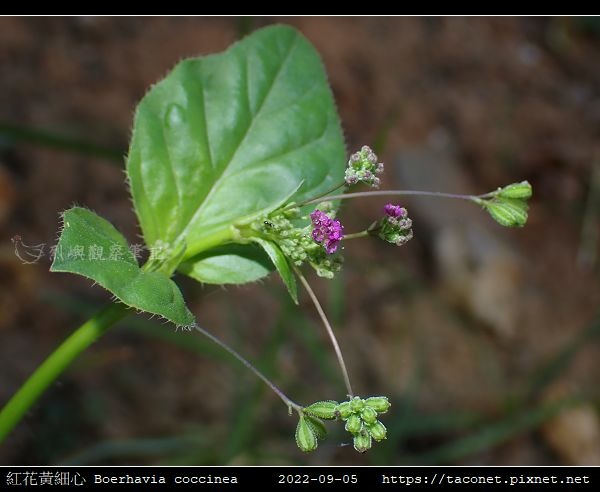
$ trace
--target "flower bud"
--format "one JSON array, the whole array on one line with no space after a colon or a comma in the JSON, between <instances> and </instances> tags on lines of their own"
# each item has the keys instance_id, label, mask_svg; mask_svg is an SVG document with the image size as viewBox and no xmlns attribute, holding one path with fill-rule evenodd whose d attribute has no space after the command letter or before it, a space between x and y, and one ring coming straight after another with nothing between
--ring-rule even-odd
<instances>
[{"instance_id":1,"label":"flower bud","mask_svg":"<svg viewBox=\"0 0 600 492\"><path fill-rule=\"evenodd\" d=\"M365 404L363 400L360 397L356 396L350 400L350 405L352 409L353 412L359 412L364 408Z\"/></svg>"},{"instance_id":2,"label":"flower bud","mask_svg":"<svg viewBox=\"0 0 600 492\"><path fill-rule=\"evenodd\" d=\"M377 420L377 412L372 408L368 406L365 406L361 412L361 417L364 423L367 424L372 424L376 422Z\"/></svg>"},{"instance_id":3,"label":"flower bud","mask_svg":"<svg viewBox=\"0 0 600 492\"><path fill-rule=\"evenodd\" d=\"M368 431L363 431L355 435L353 441L355 450L361 453L365 452L372 447L372 442L371 435Z\"/></svg>"},{"instance_id":4,"label":"flower bud","mask_svg":"<svg viewBox=\"0 0 600 492\"><path fill-rule=\"evenodd\" d=\"M336 409L338 406L338 402L330 400L328 401L321 401L314 403L309 406L305 408L305 411L310 414L323 419L336 419Z\"/></svg>"},{"instance_id":5,"label":"flower bud","mask_svg":"<svg viewBox=\"0 0 600 492\"><path fill-rule=\"evenodd\" d=\"M317 439L324 439L327 435L327 430L325 426L323 421L318 418L311 415L305 415L306 422L309 425Z\"/></svg>"},{"instance_id":6,"label":"flower bud","mask_svg":"<svg viewBox=\"0 0 600 492\"><path fill-rule=\"evenodd\" d=\"M494 199L482 202L483 204L493 219L501 225L507 227L520 227L524 226L528 218L527 211L527 204L524 200L505 198L494 198Z\"/></svg>"},{"instance_id":7,"label":"flower bud","mask_svg":"<svg viewBox=\"0 0 600 492\"><path fill-rule=\"evenodd\" d=\"M532 194L532 188L531 184L527 181L523 181L519 183L514 183L504 187L500 189L496 192L496 196L504 198L515 199L527 199L531 198Z\"/></svg>"},{"instance_id":8,"label":"flower bud","mask_svg":"<svg viewBox=\"0 0 600 492\"><path fill-rule=\"evenodd\" d=\"M374 440L379 441L386 439L387 432L386 428L380 421L376 420L374 423L366 425L367 430L373 438Z\"/></svg>"},{"instance_id":9,"label":"flower bud","mask_svg":"<svg viewBox=\"0 0 600 492\"><path fill-rule=\"evenodd\" d=\"M339 415L340 418L344 420L348 419L349 417L353 412L350 402L346 401L338 405L335 410L336 414Z\"/></svg>"},{"instance_id":10,"label":"flower bud","mask_svg":"<svg viewBox=\"0 0 600 492\"><path fill-rule=\"evenodd\" d=\"M317 438L311 426L304 415L300 415L299 421L296 430L295 437L297 445L300 450L304 452L310 452L316 450L318 445Z\"/></svg>"},{"instance_id":11,"label":"flower bud","mask_svg":"<svg viewBox=\"0 0 600 492\"><path fill-rule=\"evenodd\" d=\"M379 413L385 413L389 409L391 405L387 397L383 396L378 397L371 397L366 399L365 402L366 405L372 408Z\"/></svg>"},{"instance_id":12,"label":"flower bud","mask_svg":"<svg viewBox=\"0 0 600 492\"><path fill-rule=\"evenodd\" d=\"M355 414L352 414L348 419L345 426L345 429L352 434L356 434L361 431L362 427L362 422L361 417Z\"/></svg>"}]
</instances>

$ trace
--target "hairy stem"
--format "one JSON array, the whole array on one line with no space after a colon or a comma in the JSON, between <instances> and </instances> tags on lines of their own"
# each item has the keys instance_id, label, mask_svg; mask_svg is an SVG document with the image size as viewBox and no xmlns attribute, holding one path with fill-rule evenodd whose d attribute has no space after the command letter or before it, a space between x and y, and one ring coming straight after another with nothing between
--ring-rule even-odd
<instances>
[{"instance_id":1,"label":"hairy stem","mask_svg":"<svg viewBox=\"0 0 600 492\"><path fill-rule=\"evenodd\" d=\"M454 194L449 193L425 191L407 190L381 190L377 191L373 191L349 193L330 196L326 198L331 201L374 196L406 196L410 195L423 196L469 200L473 200L475 197L470 195ZM321 198L316 198L303 203L303 205L306 205L319 202Z\"/></svg>"},{"instance_id":2,"label":"hairy stem","mask_svg":"<svg viewBox=\"0 0 600 492\"><path fill-rule=\"evenodd\" d=\"M298 268L294 266L294 271L307 291L312 301L315 306L333 346L344 380L348 397L350 398L354 397L349 376L339 344L331 326L325 314L323 309L314 292Z\"/></svg>"},{"instance_id":3,"label":"hairy stem","mask_svg":"<svg viewBox=\"0 0 600 492\"><path fill-rule=\"evenodd\" d=\"M118 321L127 315L129 311L125 305L120 303L113 303L100 311L82 325L73 333L41 364L7 403L0 412L0 443L4 440L11 431L20 421L31 407L43 393L60 375L70 364L74 359L86 349Z\"/></svg>"},{"instance_id":4,"label":"hairy stem","mask_svg":"<svg viewBox=\"0 0 600 492\"><path fill-rule=\"evenodd\" d=\"M269 387L286 405L290 410L293 409L299 413L303 410L302 406L297 404L286 395L270 380L251 363L231 347L211 333L196 324L193 328L229 353L251 371Z\"/></svg>"}]
</instances>

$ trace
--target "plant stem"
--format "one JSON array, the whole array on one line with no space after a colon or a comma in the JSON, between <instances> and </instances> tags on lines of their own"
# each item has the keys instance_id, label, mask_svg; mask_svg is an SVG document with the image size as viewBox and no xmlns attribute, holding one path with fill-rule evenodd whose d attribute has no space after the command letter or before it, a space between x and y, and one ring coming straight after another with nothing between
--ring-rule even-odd
<instances>
[{"instance_id":1,"label":"plant stem","mask_svg":"<svg viewBox=\"0 0 600 492\"><path fill-rule=\"evenodd\" d=\"M382 190L378 191L357 192L330 196L326 198L331 201L374 196L405 196L409 195L426 196L470 200L472 200L476 197L469 195L453 194L449 193L424 191L409 190ZM306 205L318 202L321 198L316 198L303 203L303 205Z\"/></svg>"},{"instance_id":2,"label":"plant stem","mask_svg":"<svg viewBox=\"0 0 600 492\"><path fill-rule=\"evenodd\" d=\"M288 208L295 207L301 207L308 204L314 203L318 203L322 199L331 193L339 189L345 185L345 181L342 182L325 192L309 200L302 202L298 204L288 204L284 209L284 210Z\"/></svg>"},{"instance_id":3,"label":"plant stem","mask_svg":"<svg viewBox=\"0 0 600 492\"><path fill-rule=\"evenodd\" d=\"M2 442L42 394L60 375L78 355L86 349L118 321L127 315L129 311L125 305L120 303L113 303L100 311L82 325L63 342L34 372L8 402L0 412L0 442Z\"/></svg>"},{"instance_id":4,"label":"plant stem","mask_svg":"<svg viewBox=\"0 0 600 492\"><path fill-rule=\"evenodd\" d=\"M360 238L365 237L369 235L369 230L365 230L356 233L348 234L343 236L343 240L347 240Z\"/></svg>"},{"instance_id":5,"label":"plant stem","mask_svg":"<svg viewBox=\"0 0 600 492\"><path fill-rule=\"evenodd\" d=\"M211 333L197 325L193 327L200 333L225 350L234 357L266 384L288 407L290 411L293 409L299 413L302 413L303 407L292 400L284 393L270 380L251 363L231 347Z\"/></svg>"},{"instance_id":6,"label":"plant stem","mask_svg":"<svg viewBox=\"0 0 600 492\"><path fill-rule=\"evenodd\" d=\"M312 301L315 306L328 334L336 354L337 359L342 373L347 391L347 395L350 399L354 396L350 382L350 379L338 341L320 303L305 277L302 274L298 268L295 265L293 268L296 274L307 291Z\"/></svg>"}]
</instances>

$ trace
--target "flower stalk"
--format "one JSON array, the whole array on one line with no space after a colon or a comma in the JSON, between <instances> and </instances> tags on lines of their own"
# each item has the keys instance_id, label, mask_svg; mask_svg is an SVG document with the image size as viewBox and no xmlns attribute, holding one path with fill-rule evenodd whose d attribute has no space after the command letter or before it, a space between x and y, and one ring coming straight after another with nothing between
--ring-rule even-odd
<instances>
[{"instance_id":1,"label":"flower stalk","mask_svg":"<svg viewBox=\"0 0 600 492\"><path fill-rule=\"evenodd\" d=\"M332 344L342 373L347 392L347 396L351 398L354 396L347 368L338 342L334 332L322 307L319 301L307 280L296 266L294 266L294 271L302 283L315 307L321 319Z\"/></svg>"}]
</instances>

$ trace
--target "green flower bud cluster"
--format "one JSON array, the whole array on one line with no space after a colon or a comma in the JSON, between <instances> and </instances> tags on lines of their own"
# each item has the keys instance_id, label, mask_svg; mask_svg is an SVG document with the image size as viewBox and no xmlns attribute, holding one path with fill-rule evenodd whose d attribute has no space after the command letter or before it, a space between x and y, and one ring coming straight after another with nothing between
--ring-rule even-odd
<instances>
[{"instance_id":1,"label":"green flower bud cluster","mask_svg":"<svg viewBox=\"0 0 600 492\"><path fill-rule=\"evenodd\" d=\"M372 397L365 399L355 397L347 401L340 403L331 400L317 402L303 409L296 431L296 443L301 450L307 452L314 451L318 445L318 439L324 438L326 434L322 419L329 420L338 419L345 422L345 429L352 434L354 447L356 451L363 453L372 447L372 440L379 441L386 439L387 429L378 419L379 415L387 412L391 405L386 397Z\"/></svg>"},{"instance_id":2,"label":"green flower bud cluster","mask_svg":"<svg viewBox=\"0 0 600 492\"><path fill-rule=\"evenodd\" d=\"M387 431L384 425L378 420L378 416L388 411L391 405L386 397L372 397L365 399L356 396L350 400L342 403L337 406L335 411L339 418L346 422L345 429L353 435L353 442L355 450L361 453L365 452L372 447L372 440L380 441L386 438Z\"/></svg>"},{"instance_id":3,"label":"green flower bud cluster","mask_svg":"<svg viewBox=\"0 0 600 492\"><path fill-rule=\"evenodd\" d=\"M473 201L483 206L488 212L493 219L501 225L507 227L524 227L528 217L528 206L527 201L532 195L532 188L529 182L523 180L523 182L511 184L481 197L473 197Z\"/></svg>"},{"instance_id":4,"label":"green flower bud cluster","mask_svg":"<svg viewBox=\"0 0 600 492\"><path fill-rule=\"evenodd\" d=\"M373 187L378 187L380 183L379 175L383 174L384 168L383 163L378 163L378 156L367 146L363 146L361 150L351 155L345 173L345 181L347 185L353 185L359 183L364 183Z\"/></svg>"},{"instance_id":5,"label":"green flower bud cluster","mask_svg":"<svg viewBox=\"0 0 600 492\"><path fill-rule=\"evenodd\" d=\"M251 227L263 237L277 244L288 259L295 265L299 267L306 263L310 264L319 276L331 279L341 269L344 257L340 254L327 254L324 248L313 240L311 233L312 229L309 216L303 216L299 207L290 207L277 210L253 223ZM335 211L330 202L325 202L318 205L322 211L326 211L331 218L335 218ZM309 221L309 225L301 226Z\"/></svg>"},{"instance_id":6,"label":"green flower bud cluster","mask_svg":"<svg viewBox=\"0 0 600 492\"><path fill-rule=\"evenodd\" d=\"M412 225L412 221L408 216L407 210L399 205L389 203L384 206L384 216L378 221L371 225L368 230L369 234L376 236L390 243L400 246L406 244L413 236Z\"/></svg>"}]
</instances>

